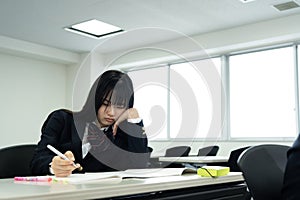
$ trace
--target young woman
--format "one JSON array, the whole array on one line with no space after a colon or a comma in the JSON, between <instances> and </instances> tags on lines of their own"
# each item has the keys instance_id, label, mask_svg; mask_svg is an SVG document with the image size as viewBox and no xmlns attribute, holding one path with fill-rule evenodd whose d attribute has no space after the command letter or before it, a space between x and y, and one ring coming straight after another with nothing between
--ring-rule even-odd
<instances>
[{"instance_id":1,"label":"young woman","mask_svg":"<svg viewBox=\"0 0 300 200\"><path fill-rule=\"evenodd\" d=\"M91 89L85 104L80 112L73 112L63 109L52 112L45 121L41 129L42 133L38 146L33 157L31 165L32 173L36 175L54 174L61 177L67 176L80 169L84 172L100 172L118 170L124 170L130 168L146 168L149 157L147 150L147 138L144 130L142 121L139 117L138 111L133 107L134 101L134 94L132 82L128 75L116 70L111 70L105 72L96 80ZM61 158L47 148L48 143L70 158L69 161ZM77 163L75 168L73 162Z\"/></svg>"}]
</instances>

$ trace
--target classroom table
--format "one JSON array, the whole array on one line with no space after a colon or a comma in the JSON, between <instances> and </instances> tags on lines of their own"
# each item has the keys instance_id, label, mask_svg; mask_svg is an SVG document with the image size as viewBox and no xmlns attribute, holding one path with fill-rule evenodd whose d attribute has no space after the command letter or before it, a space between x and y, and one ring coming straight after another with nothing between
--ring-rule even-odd
<instances>
[{"instance_id":1,"label":"classroom table","mask_svg":"<svg viewBox=\"0 0 300 200\"><path fill-rule=\"evenodd\" d=\"M198 199L222 199L241 200L245 198L246 192L246 188L242 174L239 172L230 172L227 176L217 177L218 178L202 177L195 174L191 174L178 176L174 176L150 178L145 178L141 179L137 178L122 179L117 182L98 182L79 184L75 184L32 182L16 182L12 179L0 179L0 200L29 200L51 199L55 200L62 199L66 200L89 199L122 199L127 198L136 200L137 199L183 199L187 200Z\"/></svg>"},{"instance_id":2,"label":"classroom table","mask_svg":"<svg viewBox=\"0 0 300 200\"><path fill-rule=\"evenodd\" d=\"M224 156L187 156L185 157L160 157L157 159L161 162L165 162L180 163L188 163L205 164L221 163L225 163L228 162L228 157Z\"/></svg>"}]
</instances>

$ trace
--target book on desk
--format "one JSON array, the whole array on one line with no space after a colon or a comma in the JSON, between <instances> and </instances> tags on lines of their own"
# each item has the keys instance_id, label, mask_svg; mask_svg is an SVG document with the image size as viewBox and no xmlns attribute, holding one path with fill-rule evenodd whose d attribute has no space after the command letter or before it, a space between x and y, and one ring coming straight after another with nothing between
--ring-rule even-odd
<instances>
[{"instance_id":1,"label":"book on desk","mask_svg":"<svg viewBox=\"0 0 300 200\"><path fill-rule=\"evenodd\" d=\"M135 178L148 178L161 177L176 176L180 176L190 174L197 174L201 176L210 177L208 176L214 177L227 175L229 172L229 168L221 167L203 166L205 167L197 169L195 168L158 168L136 169L131 169L123 171L109 172L94 173L76 174L72 174L67 177L44 176L32 177L15 177L14 181L44 181L54 183L67 183L74 184L91 183L98 182L113 183L117 183L122 181L122 179Z\"/></svg>"}]
</instances>

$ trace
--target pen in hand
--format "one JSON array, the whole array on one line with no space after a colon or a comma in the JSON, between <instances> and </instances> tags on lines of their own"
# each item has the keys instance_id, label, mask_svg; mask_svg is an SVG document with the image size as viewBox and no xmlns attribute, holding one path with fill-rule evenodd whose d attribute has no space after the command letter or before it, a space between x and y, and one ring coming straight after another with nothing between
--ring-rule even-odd
<instances>
[{"instance_id":1,"label":"pen in hand","mask_svg":"<svg viewBox=\"0 0 300 200\"><path fill-rule=\"evenodd\" d=\"M66 160L70 161L70 159L68 158L63 154L52 146L48 144L47 147L49 149L57 155L63 159ZM77 170L82 171L83 168L80 166L78 169L78 167L73 161L72 163L73 165Z\"/></svg>"}]
</instances>

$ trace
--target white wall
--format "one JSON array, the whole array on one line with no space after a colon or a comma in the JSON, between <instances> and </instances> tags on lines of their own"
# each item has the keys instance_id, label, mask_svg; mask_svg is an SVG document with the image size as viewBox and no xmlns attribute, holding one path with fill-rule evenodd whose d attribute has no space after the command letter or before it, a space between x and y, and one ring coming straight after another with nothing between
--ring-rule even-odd
<instances>
[{"instance_id":1,"label":"white wall","mask_svg":"<svg viewBox=\"0 0 300 200\"><path fill-rule=\"evenodd\" d=\"M67 69L67 106L72 110L77 111L81 110L85 102L91 87L94 82L103 71L104 67L102 59L102 56L98 54L93 52L88 54L82 54L80 61L76 64L69 65Z\"/></svg>"},{"instance_id":2,"label":"white wall","mask_svg":"<svg viewBox=\"0 0 300 200\"><path fill-rule=\"evenodd\" d=\"M0 114L0 132L1 136L0 144L0 148L16 144L37 143L40 137L40 129L48 114L54 110L61 108L65 108L76 111L81 109L86 99L90 87L93 81L100 75L104 68L101 55L95 54L92 55L87 53L82 55L36 44L0 36L0 88L1 94L0 109L2 114ZM13 43L12 47L8 43Z\"/></svg>"},{"instance_id":3,"label":"white wall","mask_svg":"<svg viewBox=\"0 0 300 200\"><path fill-rule=\"evenodd\" d=\"M66 92L67 104L68 109L75 111L79 111L82 107L85 102L90 86L91 74L91 70L89 66L82 66L83 62L90 64L89 61L86 61L88 56L87 54L82 54L79 62L75 64L72 64L68 65L67 70L67 88Z\"/></svg>"},{"instance_id":4,"label":"white wall","mask_svg":"<svg viewBox=\"0 0 300 200\"><path fill-rule=\"evenodd\" d=\"M1 100L0 107L0 135L1 133L0 147L2 147L22 143L36 143L39 139L41 126L48 114L54 109L66 107L66 65L62 64L56 64L50 62L21 57L0 53L0 96Z\"/></svg>"}]
</instances>

